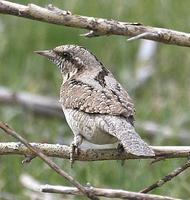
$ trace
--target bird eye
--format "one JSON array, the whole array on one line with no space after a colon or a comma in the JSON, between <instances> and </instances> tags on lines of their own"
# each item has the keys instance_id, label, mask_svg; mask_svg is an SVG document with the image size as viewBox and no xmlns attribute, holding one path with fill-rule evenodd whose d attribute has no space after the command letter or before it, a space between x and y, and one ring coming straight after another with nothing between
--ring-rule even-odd
<instances>
[{"instance_id":1,"label":"bird eye","mask_svg":"<svg viewBox=\"0 0 190 200\"><path fill-rule=\"evenodd\" d=\"M63 52L62 56L65 58L70 58L71 57L70 53L66 52Z\"/></svg>"}]
</instances>

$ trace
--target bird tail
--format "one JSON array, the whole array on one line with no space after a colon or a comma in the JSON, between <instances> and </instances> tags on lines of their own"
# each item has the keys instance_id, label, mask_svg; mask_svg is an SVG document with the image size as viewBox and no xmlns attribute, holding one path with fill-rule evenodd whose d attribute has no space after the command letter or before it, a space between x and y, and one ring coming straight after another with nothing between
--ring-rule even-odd
<instances>
[{"instance_id":1,"label":"bird tail","mask_svg":"<svg viewBox=\"0 0 190 200\"><path fill-rule=\"evenodd\" d=\"M107 130L110 134L116 137L120 142L124 148L126 152L130 153L134 155L141 156L155 156L155 154L151 147L149 147L147 143L141 139L141 138L135 130L133 126L133 125L124 119L118 118L117 116L113 117L112 115L112 118L108 118L106 117L105 121L107 125L107 127L110 127Z\"/></svg>"},{"instance_id":2,"label":"bird tail","mask_svg":"<svg viewBox=\"0 0 190 200\"><path fill-rule=\"evenodd\" d=\"M141 139L141 138L136 132L133 126L131 124L128 129L124 132L120 132L116 133L116 137L118 138L125 150L126 151L134 155L141 156L155 156L155 154L151 147L149 147L147 143Z\"/></svg>"}]
</instances>

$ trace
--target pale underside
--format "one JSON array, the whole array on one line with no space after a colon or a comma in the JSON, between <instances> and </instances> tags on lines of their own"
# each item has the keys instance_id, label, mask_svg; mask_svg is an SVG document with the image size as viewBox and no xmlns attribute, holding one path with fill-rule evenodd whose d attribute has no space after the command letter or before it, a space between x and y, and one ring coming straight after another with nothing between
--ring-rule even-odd
<instances>
[{"instance_id":1,"label":"pale underside","mask_svg":"<svg viewBox=\"0 0 190 200\"><path fill-rule=\"evenodd\" d=\"M109 133L108 128L105 123L103 119L106 116L97 114L93 115L90 115L81 111L70 109L66 109L63 107L62 107L67 121L74 134L75 135L80 134L88 141L95 144L111 144L117 142L118 140L117 138L110 134ZM107 128L107 132L106 130Z\"/></svg>"}]
</instances>

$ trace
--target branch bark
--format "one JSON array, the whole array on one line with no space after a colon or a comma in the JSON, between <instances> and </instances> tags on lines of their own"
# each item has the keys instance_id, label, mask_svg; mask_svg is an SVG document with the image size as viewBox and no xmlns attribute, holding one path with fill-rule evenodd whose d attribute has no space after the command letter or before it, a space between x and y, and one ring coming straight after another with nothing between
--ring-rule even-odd
<instances>
[{"instance_id":1,"label":"branch bark","mask_svg":"<svg viewBox=\"0 0 190 200\"><path fill-rule=\"evenodd\" d=\"M123 22L101 18L90 17L77 15L73 14L69 11L62 10L51 5L50 4L47 8L43 8L34 4L23 5L2 0L0 2L0 13L5 14L13 15L17 16L45 22L50 23L66 26L85 29L89 30L91 31L83 35L87 37L92 37L106 35L120 35L132 37L130 40L139 39L146 39L164 43L182 46L190 47L190 34L169 29L160 28L148 26L145 26L140 23L135 23Z\"/></svg>"},{"instance_id":2,"label":"branch bark","mask_svg":"<svg viewBox=\"0 0 190 200\"><path fill-rule=\"evenodd\" d=\"M91 192L97 196L103 196L109 198L118 198L122 199L139 200L145 200L143 199L150 200L178 200L175 198L164 196L149 194L145 194L141 193L133 192L128 191L119 189L120 190L114 189L107 189L91 187L87 187ZM74 195L81 195L81 193L77 188L73 187L58 186L50 185L41 185L41 187L40 187L42 192L52 193L56 193Z\"/></svg>"},{"instance_id":3,"label":"branch bark","mask_svg":"<svg viewBox=\"0 0 190 200\"><path fill-rule=\"evenodd\" d=\"M153 157L145 157L132 155L126 152L125 152L121 154L118 153L117 149L79 149L79 154L74 156L75 160L82 161L93 161L112 160L116 160L137 159L154 159L159 158L157 159L182 158L187 158L189 155L190 150L190 146L152 146L153 150L154 150L156 155ZM43 153L48 156L53 157L63 158L66 159L70 159L70 147L66 145L54 144L31 143L30 143L32 146L38 149ZM0 155L30 155L32 156L36 154L34 152L30 150L22 144L18 142L6 142L4 143L0 143ZM0 123L0 127L1 129L1 125Z\"/></svg>"}]
</instances>

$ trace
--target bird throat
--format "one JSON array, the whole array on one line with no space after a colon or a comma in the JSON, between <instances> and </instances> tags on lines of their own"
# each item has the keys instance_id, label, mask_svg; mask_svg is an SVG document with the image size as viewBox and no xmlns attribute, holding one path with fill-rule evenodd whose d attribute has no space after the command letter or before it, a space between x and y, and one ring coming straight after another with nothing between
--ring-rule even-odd
<instances>
[{"instance_id":1,"label":"bird throat","mask_svg":"<svg viewBox=\"0 0 190 200\"><path fill-rule=\"evenodd\" d=\"M73 70L66 73L62 73L63 80L63 84L64 83L73 77L78 71L78 69L77 68L73 69Z\"/></svg>"}]
</instances>

